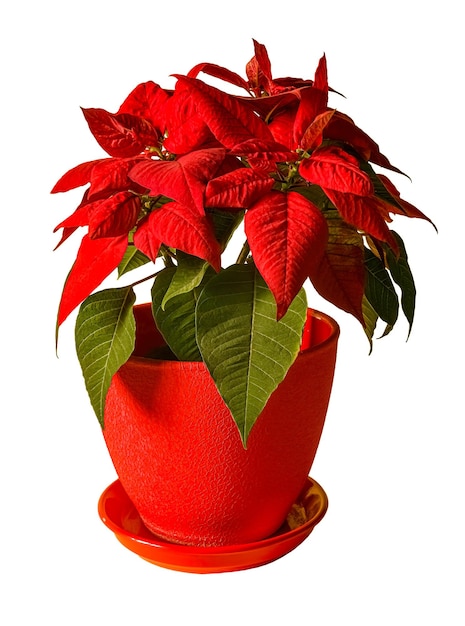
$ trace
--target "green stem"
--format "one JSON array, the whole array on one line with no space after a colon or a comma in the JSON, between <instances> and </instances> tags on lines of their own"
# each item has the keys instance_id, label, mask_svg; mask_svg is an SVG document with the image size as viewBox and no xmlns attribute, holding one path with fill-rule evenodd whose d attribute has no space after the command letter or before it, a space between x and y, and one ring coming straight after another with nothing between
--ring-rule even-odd
<instances>
[{"instance_id":1,"label":"green stem","mask_svg":"<svg viewBox=\"0 0 465 626\"><path fill-rule=\"evenodd\" d=\"M143 278L131 284L132 289L133 288L136 286L154 278L164 270L160 270L154 273L149 276Z\"/></svg>"},{"instance_id":2,"label":"green stem","mask_svg":"<svg viewBox=\"0 0 465 626\"><path fill-rule=\"evenodd\" d=\"M242 248L236 262L238 264L245 264L250 253L250 247L247 240L246 240L242 247Z\"/></svg>"},{"instance_id":3,"label":"green stem","mask_svg":"<svg viewBox=\"0 0 465 626\"><path fill-rule=\"evenodd\" d=\"M164 262L166 267L171 267L175 266L174 261L173 263L173 258L176 258L174 254L165 246L162 245L160 249L163 259Z\"/></svg>"}]
</instances>

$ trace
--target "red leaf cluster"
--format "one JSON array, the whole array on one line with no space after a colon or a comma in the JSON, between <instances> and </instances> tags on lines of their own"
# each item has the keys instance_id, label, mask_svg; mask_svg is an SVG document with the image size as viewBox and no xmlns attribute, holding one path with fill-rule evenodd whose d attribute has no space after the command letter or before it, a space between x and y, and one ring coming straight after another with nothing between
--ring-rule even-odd
<instances>
[{"instance_id":1,"label":"red leaf cluster","mask_svg":"<svg viewBox=\"0 0 465 626\"><path fill-rule=\"evenodd\" d=\"M65 284L58 314L59 325L119 265L128 247L132 245L154 262L162 247L175 256L176 250L205 259L216 271L220 271L222 247L211 216L217 211L243 212L245 233L251 257L276 298L278 317L282 316L308 277L323 296L363 321L362 304L365 280L361 247L363 240L375 248L383 243L397 253L396 241L389 228L390 214L429 219L401 197L387 176L375 173L370 163L400 173L380 151L378 145L347 116L328 106L329 88L325 56L320 59L313 80L289 77L274 78L266 47L254 40L254 55L246 67L246 78L210 62L197 65L185 76L178 75L175 90L165 90L153 81L137 85L114 114L99 108L82 110L92 135L108 156L70 169L54 186L52 194L86 186L81 203L73 213L55 228L63 230L60 246L77 228L87 227L77 257ZM238 95L211 86L198 77L201 73L223 81L235 90L246 92Z\"/></svg>"}]
</instances>

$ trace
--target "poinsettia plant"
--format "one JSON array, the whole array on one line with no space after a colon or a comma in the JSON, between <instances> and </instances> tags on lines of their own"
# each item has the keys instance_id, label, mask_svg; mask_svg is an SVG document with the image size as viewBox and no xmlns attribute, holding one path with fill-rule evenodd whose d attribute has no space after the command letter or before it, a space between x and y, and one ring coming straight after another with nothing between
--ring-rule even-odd
<instances>
[{"instance_id":1,"label":"poinsettia plant","mask_svg":"<svg viewBox=\"0 0 465 626\"><path fill-rule=\"evenodd\" d=\"M82 109L88 128L108 156L83 163L67 172L54 186L52 194L86 186L78 208L55 228L63 230L60 245L79 228L86 228L75 261L67 277L59 306L57 328L80 305L76 321L77 351L92 404L103 427L105 398L113 375L133 352L135 335L133 308L136 299L133 284L95 291L116 269L119 277L141 266L148 266L146 281L151 281L152 307L155 322L176 359L204 361L236 422L245 446L251 427L298 354L307 306L304 284L308 279L321 296L358 319L371 341L379 317L385 324L384 335L392 329L399 314L399 302L411 328L414 316L415 288L403 240L389 226L393 214L428 219L423 213L402 198L386 174L374 171L376 167L402 175L380 151L378 145L346 115L328 105L329 95L340 96L328 86L326 58L321 57L313 79L274 78L266 48L254 40L254 55L246 67L246 78L210 62L197 65L186 75L176 75L175 89L165 89L152 81L137 85L114 114L100 108ZM235 263L223 268L224 253L234 232L243 233L243 246ZM200 73L223 81L230 91L224 91L199 79Z\"/></svg>"}]
</instances>

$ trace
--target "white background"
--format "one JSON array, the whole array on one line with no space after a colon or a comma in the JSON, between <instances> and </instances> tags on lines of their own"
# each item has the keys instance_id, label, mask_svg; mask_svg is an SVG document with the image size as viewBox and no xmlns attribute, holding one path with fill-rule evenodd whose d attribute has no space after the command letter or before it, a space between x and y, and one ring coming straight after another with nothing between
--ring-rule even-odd
<instances>
[{"instance_id":1,"label":"white background","mask_svg":"<svg viewBox=\"0 0 465 626\"><path fill-rule=\"evenodd\" d=\"M381 626L437 625L464 626L464 515L463 298L464 166L462 19L457 2L364 1L222 2L79 1L9 2L1 17L1 223L3 260L1 264L1 479L0 622L6 626L108 624L282 624ZM403 196L429 215L439 228L439 236L427 222L399 220L395 227L405 239L418 288L417 318L409 342L403 323L368 356L364 335L356 322L309 295L312 304L334 315L343 327L335 383L326 430L311 474L328 492L331 507L323 521L298 549L271 565L243 572L204 576L179 573L152 566L123 548L97 517L96 505L101 492L115 477L97 422L88 403L74 351L72 318L62 330L58 360L54 350L55 314L62 285L76 251L77 239L55 252L54 226L74 209L78 196L49 196L52 185L71 166L103 155L88 131L79 107L102 107L114 112L135 84L151 79L171 87L170 73L183 73L202 60L217 63L240 73L253 53L252 37L267 46L275 74L312 77L320 55L327 54L330 84L348 98L332 100L379 143L382 151L412 178L393 177Z\"/></svg>"}]
</instances>

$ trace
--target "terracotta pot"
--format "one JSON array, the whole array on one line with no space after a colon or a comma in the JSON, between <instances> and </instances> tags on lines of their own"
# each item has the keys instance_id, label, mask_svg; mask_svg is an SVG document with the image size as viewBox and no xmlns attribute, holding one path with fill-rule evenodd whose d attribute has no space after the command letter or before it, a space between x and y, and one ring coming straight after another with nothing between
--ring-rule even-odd
<instances>
[{"instance_id":1,"label":"terracotta pot","mask_svg":"<svg viewBox=\"0 0 465 626\"><path fill-rule=\"evenodd\" d=\"M119 479L145 524L153 533L168 541L200 546L209 546L246 543L267 537L278 529L304 486L320 440L332 386L339 329L337 323L326 315L309 310L301 351L285 379L272 396L251 432L246 451L242 445L237 428L212 379L203 363L154 360L142 356L164 343L154 325L149 305L135 306L137 328L135 353L113 378L106 402L104 437Z\"/></svg>"}]
</instances>

